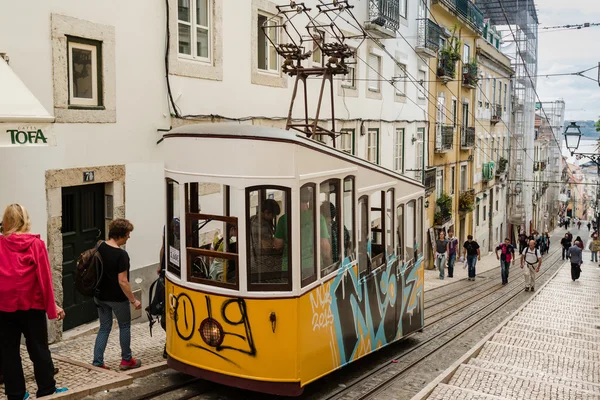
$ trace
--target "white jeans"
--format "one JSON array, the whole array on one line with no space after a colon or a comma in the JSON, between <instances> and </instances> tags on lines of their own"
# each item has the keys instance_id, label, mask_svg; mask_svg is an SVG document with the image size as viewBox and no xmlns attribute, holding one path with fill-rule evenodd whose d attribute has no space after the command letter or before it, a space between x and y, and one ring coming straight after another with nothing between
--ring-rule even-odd
<instances>
[{"instance_id":1,"label":"white jeans","mask_svg":"<svg viewBox=\"0 0 600 400\"><path fill-rule=\"evenodd\" d=\"M525 285L526 288L533 288L535 285L536 272L537 264L534 266L530 266L529 264L525 263L524 271Z\"/></svg>"}]
</instances>

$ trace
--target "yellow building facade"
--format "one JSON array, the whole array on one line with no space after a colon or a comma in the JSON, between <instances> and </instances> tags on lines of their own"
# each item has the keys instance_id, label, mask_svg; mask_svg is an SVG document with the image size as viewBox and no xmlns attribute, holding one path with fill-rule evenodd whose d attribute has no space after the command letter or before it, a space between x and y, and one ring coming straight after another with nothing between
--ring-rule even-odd
<instances>
[{"instance_id":1,"label":"yellow building facade","mask_svg":"<svg viewBox=\"0 0 600 400\"><path fill-rule=\"evenodd\" d=\"M448 0L433 0L431 7L431 18L441 28L440 47L435 58L430 59L430 68L436 71L436 76L431 78L429 84L429 115L428 166L425 172L425 184L429 193L427 215L429 226L428 266L432 269L435 241L440 231L453 231L461 245L472 231L472 211L474 207L473 176L473 156L475 144L475 114L478 72L476 57L476 43L483 33L484 22L482 12L470 1Z\"/></svg>"}]
</instances>

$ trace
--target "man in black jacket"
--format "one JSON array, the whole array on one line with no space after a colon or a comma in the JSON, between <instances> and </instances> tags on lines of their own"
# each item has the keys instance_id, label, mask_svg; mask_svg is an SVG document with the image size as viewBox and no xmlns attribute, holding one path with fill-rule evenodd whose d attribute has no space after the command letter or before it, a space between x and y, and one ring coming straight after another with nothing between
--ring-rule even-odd
<instances>
[{"instance_id":1,"label":"man in black jacket","mask_svg":"<svg viewBox=\"0 0 600 400\"><path fill-rule=\"evenodd\" d=\"M571 239L569 233L566 233L564 238L561 239L562 253L562 260L565 260L565 257L569 257L568 251L571 246Z\"/></svg>"}]
</instances>

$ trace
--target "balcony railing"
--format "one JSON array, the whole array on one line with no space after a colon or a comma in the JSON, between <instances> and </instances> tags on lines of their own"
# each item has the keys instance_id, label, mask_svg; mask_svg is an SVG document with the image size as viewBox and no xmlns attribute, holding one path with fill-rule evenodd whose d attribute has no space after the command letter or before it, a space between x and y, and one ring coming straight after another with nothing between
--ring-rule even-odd
<instances>
[{"instance_id":1,"label":"balcony railing","mask_svg":"<svg viewBox=\"0 0 600 400\"><path fill-rule=\"evenodd\" d=\"M394 32L399 28L400 21L399 0L369 0L369 20L371 23Z\"/></svg>"},{"instance_id":2,"label":"balcony railing","mask_svg":"<svg viewBox=\"0 0 600 400\"><path fill-rule=\"evenodd\" d=\"M502 105L500 104L494 104L492 107L492 111L491 122L493 123L499 123L502 117Z\"/></svg>"},{"instance_id":3,"label":"balcony railing","mask_svg":"<svg viewBox=\"0 0 600 400\"><path fill-rule=\"evenodd\" d=\"M454 126L450 125L445 125L437 124L436 129L436 135L435 152L446 152L452 150L453 146Z\"/></svg>"},{"instance_id":4,"label":"balcony railing","mask_svg":"<svg viewBox=\"0 0 600 400\"><path fill-rule=\"evenodd\" d=\"M464 125L461 129L461 149L470 149L474 147L475 145L475 128L473 127L464 127Z\"/></svg>"},{"instance_id":5,"label":"balcony railing","mask_svg":"<svg viewBox=\"0 0 600 400\"><path fill-rule=\"evenodd\" d=\"M436 170L435 168L425 169L425 176L424 183L426 194L427 195L429 195L435 191L436 187Z\"/></svg>"},{"instance_id":6,"label":"balcony railing","mask_svg":"<svg viewBox=\"0 0 600 400\"><path fill-rule=\"evenodd\" d=\"M483 13L472 1L468 0L432 0L432 4L440 3L445 5L458 15L464 18L468 22L469 22L474 29L479 32L483 32L484 24L484 17Z\"/></svg>"},{"instance_id":7,"label":"balcony railing","mask_svg":"<svg viewBox=\"0 0 600 400\"><path fill-rule=\"evenodd\" d=\"M430 57L435 57L439 49L441 30L439 26L429 19L417 19L418 27L417 25L418 35L416 51Z\"/></svg>"},{"instance_id":8,"label":"balcony railing","mask_svg":"<svg viewBox=\"0 0 600 400\"><path fill-rule=\"evenodd\" d=\"M459 206L458 208L459 212L469 212L473 210L474 206L475 195L475 191L474 189L470 189L468 190L462 191L459 196Z\"/></svg>"}]
</instances>

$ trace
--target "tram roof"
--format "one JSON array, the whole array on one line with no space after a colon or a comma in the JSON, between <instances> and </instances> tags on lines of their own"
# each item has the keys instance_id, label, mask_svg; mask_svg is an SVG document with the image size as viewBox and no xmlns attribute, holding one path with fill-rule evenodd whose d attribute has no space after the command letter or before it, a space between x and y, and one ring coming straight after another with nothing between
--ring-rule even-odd
<instances>
[{"instance_id":1,"label":"tram roof","mask_svg":"<svg viewBox=\"0 0 600 400\"><path fill-rule=\"evenodd\" d=\"M398 179L421 187L425 187L421 183L391 170L376 164L371 163L363 159L309 138L284 129L262 126L233 123L199 123L181 126L164 133L163 138L165 139L177 137L200 137L233 138L267 140L271 140L294 143L312 148L318 151L325 151L335 156L344 158L353 163L393 176Z\"/></svg>"}]
</instances>

